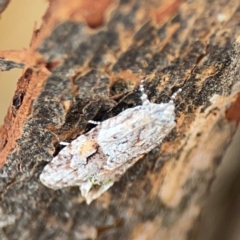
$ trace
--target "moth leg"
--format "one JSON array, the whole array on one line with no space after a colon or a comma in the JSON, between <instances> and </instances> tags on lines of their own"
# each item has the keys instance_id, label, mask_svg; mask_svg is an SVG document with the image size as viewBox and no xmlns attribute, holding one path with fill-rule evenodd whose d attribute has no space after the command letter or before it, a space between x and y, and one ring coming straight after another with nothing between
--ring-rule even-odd
<instances>
[{"instance_id":1,"label":"moth leg","mask_svg":"<svg viewBox=\"0 0 240 240\"><path fill-rule=\"evenodd\" d=\"M90 120L87 122L95 125L100 125L101 123L101 122Z\"/></svg>"},{"instance_id":2,"label":"moth leg","mask_svg":"<svg viewBox=\"0 0 240 240\"><path fill-rule=\"evenodd\" d=\"M144 83L143 85L144 81L145 80L141 80L141 82L139 88L141 92L141 100L143 105L147 105L151 103L150 102L147 96L147 95L144 90Z\"/></svg>"},{"instance_id":3,"label":"moth leg","mask_svg":"<svg viewBox=\"0 0 240 240\"><path fill-rule=\"evenodd\" d=\"M91 181L86 181L88 182L81 183L80 189L82 196L86 199L88 195L91 188L92 188L93 184Z\"/></svg>"},{"instance_id":4,"label":"moth leg","mask_svg":"<svg viewBox=\"0 0 240 240\"><path fill-rule=\"evenodd\" d=\"M102 183L102 185L97 189L90 190L87 194L87 195L84 196L82 192L83 197L85 197L87 205L88 204L89 204L94 200L98 198L100 196L111 187L114 183L114 181L110 181L106 183ZM92 185L91 186L92 188Z\"/></svg>"},{"instance_id":5,"label":"moth leg","mask_svg":"<svg viewBox=\"0 0 240 240\"><path fill-rule=\"evenodd\" d=\"M70 143L61 141L61 142L58 143L61 145L66 146L70 145Z\"/></svg>"}]
</instances>

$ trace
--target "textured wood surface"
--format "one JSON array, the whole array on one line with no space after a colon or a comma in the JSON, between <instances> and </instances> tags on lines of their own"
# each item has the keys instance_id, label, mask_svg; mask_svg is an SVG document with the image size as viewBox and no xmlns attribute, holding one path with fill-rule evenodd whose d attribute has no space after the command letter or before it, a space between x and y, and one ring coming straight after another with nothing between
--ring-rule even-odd
<instances>
[{"instance_id":1,"label":"textured wood surface","mask_svg":"<svg viewBox=\"0 0 240 240\"><path fill-rule=\"evenodd\" d=\"M2 167L0 174L0 222L2 239L162 239L195 239L194 230L198 222L203 204L215 175L216 170L235 131L239 120L240 86L240 43L239 32L240 6L239 1L157 1L122 0L80 1L53 0L43 19L41 28L35 31L29 49L21 52L11 51L0 52L0 65L2 70L8 70L11 62L15 63L17 67L24 67L24 74L19 80L12 102L0 131L0 160ZM134 165L111 189L89 206L84 202L77 187L54 191L43 186L39 180L39 175L46 164L60 150L58 142L73 139L90 129L87 120L101 121L115 115L127 108L140 104L138 85L141 78L146 78L146 91L152 102L168 102L171 94L181 87L182 91L176 102L177 126L158 148L148 154Z\"/></svg>"}]
</instances>

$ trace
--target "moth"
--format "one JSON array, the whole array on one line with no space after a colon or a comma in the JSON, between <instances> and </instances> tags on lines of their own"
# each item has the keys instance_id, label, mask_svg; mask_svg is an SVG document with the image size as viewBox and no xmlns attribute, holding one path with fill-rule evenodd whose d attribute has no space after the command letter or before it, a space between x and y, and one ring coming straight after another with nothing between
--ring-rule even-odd
<instances>
[{"instance_id":1,"label":"moth","mask_svg":"<svg viewBox=\"0 0 240 240\"><path fill-rule=\"evenodd\" d=\"M175 126L175 107L174 100L180 89L172 95L171 100L167 103L156 104L149 101L146 94L144 92L143 79L140 86L142 105L127 109L116 116L108 119L102 122L89 121L89 122L98 125L90 131L80 136L71 142L62 144L67 146L61 150L57 156L55 156L51 162L45 166L40 176L41 182L46 186L53 189L59 189L71 186L79 186L82 195L88 204L108 190L115 182L119 180L124 173L132 166L145 154L160 144L164 138L168 135Z\"/></svg>"}]
</instances>

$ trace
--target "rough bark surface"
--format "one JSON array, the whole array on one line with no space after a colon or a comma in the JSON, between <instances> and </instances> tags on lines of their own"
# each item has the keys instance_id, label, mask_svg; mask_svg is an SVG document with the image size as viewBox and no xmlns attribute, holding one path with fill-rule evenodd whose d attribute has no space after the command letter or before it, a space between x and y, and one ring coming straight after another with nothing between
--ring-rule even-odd
<instances>
[{"instance_id":1,"label":"rough bark surface","mask_svg":"<svg viewBox=\"0 0 240 240\"><path fill-rule=\"evenodd\" d=\"M240 86L240 45L239 32L240 5L238 0L210 1L206 0L186 1L161 1L117 0L86 1L52 0L43 20L42 28L35 31L29 50L20 52L8 51L0 53L1 62L7 70L13 66L9 62L15 63L17 67L24 67L23 76L19 79L17 88L3 125L0 130L0 160L2 167L0 174L0 189L1 193L0 214L1 239L134 239L157 239L176 240L195 239L194 231L217 168L234 133L239 120ZM116 115L125 109L140 104L138 85L141 78L146 78L146 92L152 102L167 102L172 93L181 87L182 91L176 102L177 126L159 147L140 160L107 192L88 206L83 200L77 187L68 188L56 191L44 187L39 180L39 175L44 167L59 150L58 142L70 140L89 130L88 120L100 121Z\"/></svg>"}]
</instances>

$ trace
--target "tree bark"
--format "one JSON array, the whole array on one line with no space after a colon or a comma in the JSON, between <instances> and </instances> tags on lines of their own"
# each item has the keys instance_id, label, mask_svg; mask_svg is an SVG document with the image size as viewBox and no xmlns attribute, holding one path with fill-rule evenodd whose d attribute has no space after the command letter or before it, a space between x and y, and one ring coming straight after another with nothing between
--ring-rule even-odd
<instances>
[{"instance_id":1,"label":"tree bark","mask_svg":"<svg viewBox=\"0 0 240 240\"><path fill-rule=\"evenodd\" d=\"M196 239L195 230L217 168L234 134L240 118L239 106L240 102L240 47L239 28L240 6L239 1L211 1L206 0L194 1L170 1L106 0L96 1L52 0L43 20L41 28L35 31L29 49L25 51L0 51L1 70L7 70L13 67L24 67L23 76L19 79L17 87L3 125L0 130L0 162L2 166L0 174L0 188L1 194L0 213L1 239L167 239ZM143 77L147 94L152 102L168 102L171 95L179 88L183 88L176 101L176 128L164 139L163 143L140 160L109 190L89 205L84 202L77 186L56 191L47 188L38 180L43 168L59 151L59 141L69 141L89 130L88 120L102 121L116 115L125 109L141 104L138 84Z\"/></svg>"}]
</instances>

